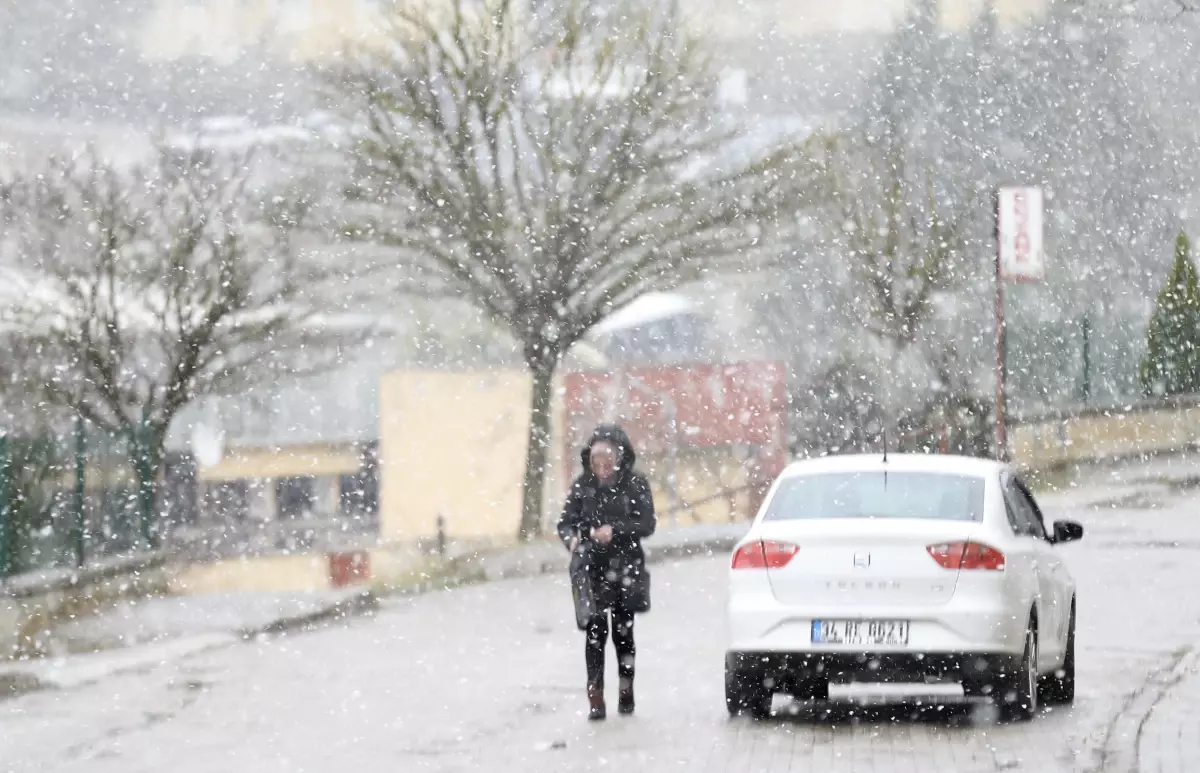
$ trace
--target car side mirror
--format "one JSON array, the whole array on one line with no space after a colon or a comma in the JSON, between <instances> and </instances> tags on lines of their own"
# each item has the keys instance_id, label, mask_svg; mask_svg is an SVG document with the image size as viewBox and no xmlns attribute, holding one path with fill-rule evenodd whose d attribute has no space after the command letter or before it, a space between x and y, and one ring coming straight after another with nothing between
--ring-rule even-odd
<instances>
[{"instance_id":1,"label":"car side mirror","mask_svg":"<svg viewBox=\"0 0 1200 773\"><path fill-rule=\"evenodd\" d=\"M1053 525L1053 541L1057 544L1082 540L1084 533L1084 527L1077 522L1071 521L1055 521Z\"/></svg>"}]
</instances>

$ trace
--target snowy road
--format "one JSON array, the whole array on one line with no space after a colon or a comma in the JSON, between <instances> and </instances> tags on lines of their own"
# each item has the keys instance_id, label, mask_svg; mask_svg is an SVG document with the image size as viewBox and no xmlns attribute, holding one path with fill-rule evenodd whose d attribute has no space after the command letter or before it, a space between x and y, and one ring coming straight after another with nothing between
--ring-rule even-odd
<instances>
[{"instance_id":1,"label":"snowy road","mask_svg":"<svg viewBox=\"0 0 1200 773\"><path fill-rule=\"evenodd\" d=\"M1147 692L1138 693L1156 668L1170 665L1200 640L1200 598L1192 592L1200 555L1200 524L1192 524L1200 497L1173 495L1164 509L1124 509L1071 513L1089 526L1086 542L1066 548L1080 588L1079 698L1075 707L1045 714L1029 725L992 725L964 715L887 709L854 719L844 711L827 718L802 714L761 723L727 719L722 700L722 638L723 560L695 560L660 566L656 574L656 610L639 621L639 714L595 726L582 718L582 642L571 623L566 585L556 578L502 582L414 599L387 601L377 616L328 630L238 645L76 690L38 694L0 704L0 771L7 773L253 771L257 773L345 770L516 772L599 770L831 771L853 773L1014 770L1131 772ZM1143 761L1171 753L1142 749ZM1174 702L1200 691L1174 691Z\"/></svg>"}]
</instances>

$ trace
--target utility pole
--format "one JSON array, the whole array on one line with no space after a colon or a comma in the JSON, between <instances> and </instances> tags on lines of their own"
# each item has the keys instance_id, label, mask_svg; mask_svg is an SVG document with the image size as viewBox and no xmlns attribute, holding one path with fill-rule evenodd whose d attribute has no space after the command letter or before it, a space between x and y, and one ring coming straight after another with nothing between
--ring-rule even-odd
<instances>
[{"instance_id":1,"label":"utility pole","mask_svg":"<svg viewBox=\"0 0 1200 773\"><path fill-rule=\"evenodd\" d=\"M1028 282L1044 279L1043 225L1043 191L1037 187L1006 187L998 188L995 198L995 350L996 361L995 368L996 386L995 407L997 458L1007 462L1008 450L1006 410L1007 348L1005 310L1005 281Z\"/></svg>"},{"instance_id":2,"label":"utility pole","mask_svg":"<svg viewBox=\"0 0 1200 773\"><path fill-rule=\"evenodd\" d=\"M6 432L0 430L0 581L12 572L12 521L14 516L12 474L13 474L10 438Z\"/></svg>"},{"instance_id":3,"label":"utility pole","mask_svg":"<svg viewBox=\"0 0 1200 773\"><path fill-rule=\"evenodd\" d=\"M1082 381L1081 392L1082 400L1085 406L1089 403L1092 391L1091 380L1091 335L1092 331L1089 313L1085 311L1082 318L1081 325L1082 347Z\"/></svg>"},{"instance_id":4,"label":"utility pole","mask_svg":"<svg viewBox=\"0 0 1200 773\"><path fill-rule=\"evenodd\" d=\"M997 192L994 207L996 227L995 236L997 246L995 260L994 335L995 369L995 440L997 448L997 458L1002 461L1007 461L1006 387L1007 378L1006 359L1007 361L1004 278L1000 243L1002 239L1000 227L1000 198Z\"/></svg>"},{"instance_id":5,"label":"utility pole","mask_svg":"<svg viewBox=\"0 0 1200 773\"><path fill-rule=\"evenodd\" d=\"M86 426L82 417L77 415L74 428L74 464L75 470L72 509L72 521L70 533L70 540L75 566L80 569L85 563L85 500L86 476Z\"/></svg>"}]
</instances>

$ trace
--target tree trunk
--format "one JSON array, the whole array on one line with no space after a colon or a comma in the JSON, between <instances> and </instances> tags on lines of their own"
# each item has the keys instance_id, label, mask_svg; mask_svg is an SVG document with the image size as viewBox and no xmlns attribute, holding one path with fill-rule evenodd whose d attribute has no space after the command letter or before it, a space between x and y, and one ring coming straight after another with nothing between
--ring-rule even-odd
<instances>
[{"instance_id":1,"label":"tree trunk","mask_svg":"<svg viewBox=\"0 0 1200 773\"><path fill-rule=\"evenodd\" d=\"M165 423L144 422L130 427L132 441L131 458L137 490L139 533L143 549L154 550L160 548L166 525L161 520L159 509L159 484L165 458L166 427Z\"/></svg>"},{"instance_id":2,"label":"tree trunk","mask_svg":"<svg viewBox=\"0 0 1200 773\"><path fill-rule=\"evenodd\" d=\"M528 431L521 518L518 535L520 541L527 542L540 536L543 497L550 440L553 380L556 367L556 359L528 363L532 374L531 407Z\"/></svg>"}]
</instances>

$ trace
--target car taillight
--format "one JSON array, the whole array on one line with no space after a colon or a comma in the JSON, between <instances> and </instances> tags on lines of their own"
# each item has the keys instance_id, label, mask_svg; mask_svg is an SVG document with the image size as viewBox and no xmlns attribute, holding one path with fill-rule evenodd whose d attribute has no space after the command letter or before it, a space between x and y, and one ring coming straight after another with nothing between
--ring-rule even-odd
<instances>
[{"instance_id":1,"label":"car taillight","mask_svg":"<svg viewBox=\"0 0 1200 773\"><path fill-rule=\"evenodd\" d=\"M788 543L768 540L749 542L738 548L733 557L732 569L745 569L782 568L786 566L799 550L798 546Z\"/></svg>"},{"instance_id":2,"label":"car taillight","mask_svg":"<svg viewBox=\"0 0 1200 773\"><path fill-rule=\"evenodd\" d=\"M929 553L940 566L947 569L963 569L1003 570L1005 566L1005 558L1003 552L981 543L967 541L930 545L927 549Z\"/></svg>"}]
</instances>

